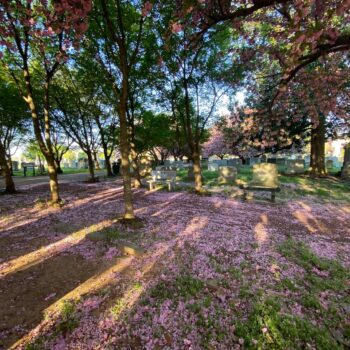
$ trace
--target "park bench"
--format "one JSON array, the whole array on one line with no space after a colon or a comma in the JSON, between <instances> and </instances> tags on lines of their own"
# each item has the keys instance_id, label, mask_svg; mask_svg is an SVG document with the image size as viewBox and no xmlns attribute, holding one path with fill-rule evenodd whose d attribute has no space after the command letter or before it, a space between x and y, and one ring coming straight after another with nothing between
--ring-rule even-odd
<instances>
[{"instance_id":1,"label":"park bench","mask_svg":"<svg viewBox=\"0 0 350 350\"><path fill-rule=\"evenodd\" d=\"M262 191L271 193L271 201L275 203L275 198L276 192L280 192L280 188L278 184L278 173L276 164L264 163L260 164L255 164L253 167L253 180L247 184L240 185L240 187L243 191L243 199L246 200L248 191Z\"/></svg>"},{"instance_id":2,"label":"park bench","mask_svg":"<svg viewBox=\"0 0 350 350\"><path fill-rule=\"evenodd\" d=\"M250 191L261 191L270 192L271 194L271 201L274 202L275 202L275 193L280 191L280 188L278 187L274 188L272 187L268 187L262 186L258 184L248 183L250 184L240 185L241 190L242 188L243 190L243 199L246 200L247 198L247 192Z\"/></svg>"},{"instance_id":3,"label":"park bench","mask_svg":"<svg viewBox=\"0 0 350 350\"><path fill-rule=\"evenodd\" d=\"M35 163L24 163L24 161L21 165L23 169L23 176L26 177L27 175L27 173L28 169L32 169L32 175L35 176L35 167L36 167Z\"/></svg>"},{"instance_id":4,"label":"park bench","mask_svg":"<svg viewBox=\"0 0 350 350\"><path fill-rule=\"evenodd\" d=\"M176 166L168 166L163 165L159 166L156 166L155 170L158 171L175 171L177 170Z\"/></svg>"},{"instance_id":5,"label":"park bench","mask_svg":"<svg viewBox=\"0 0 350 350\"><path fill-rule=\"evenodd\" d=\"M170 191L174 189L175 185L176 175L176 171L171 170L165 170L159 171L161 170L156 170L151 172L152 179L148 181L150 190L152 190L153 189L155 184L167 184L168 186L168 190Z\"/></svg>"}]
</instances>

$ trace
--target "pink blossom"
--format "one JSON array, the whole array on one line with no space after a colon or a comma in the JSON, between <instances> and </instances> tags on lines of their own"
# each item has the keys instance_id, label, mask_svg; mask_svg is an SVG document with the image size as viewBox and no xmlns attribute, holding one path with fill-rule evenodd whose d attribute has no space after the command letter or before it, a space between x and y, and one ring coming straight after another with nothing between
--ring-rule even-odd
<instances>
[{"instance_id":1,"label":"pink blossom","mask_svg":"<svg viewBox=\"0 0 350 350\"><path fill-rule=\"evenodd\" d=\"M171 29L173 33L178 33L182 31L182 25L180 23L176 22L175 22L171 24Z\"/></svg>"},{"instance_id":2,"label":"pink blossom","mask_svg":"<svg viewBox=\"0 0 350 350\"><path fill-rule=\"evenodd\" d=\"M146 1L142 9L142 16L145 17L147 16L152 9L153 5L150 1Z\"/></svg>"}]
</instances>

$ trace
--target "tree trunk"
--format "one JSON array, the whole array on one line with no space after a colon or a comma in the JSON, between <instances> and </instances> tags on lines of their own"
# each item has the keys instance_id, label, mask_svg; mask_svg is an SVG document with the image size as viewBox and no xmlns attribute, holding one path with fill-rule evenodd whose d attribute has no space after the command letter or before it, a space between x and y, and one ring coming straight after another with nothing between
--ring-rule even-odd
<instances>
[{"instance_id":1,"label":"tree trunk","mask_svg":"<svg viewBox=\"0 0 350 350\"><path fill-rule=\"evenodd\" d=\"M47 159L46 157L48 168L48 173L50 181L49 180L51 196L51 201L50 201L52 205L58 205L60 201L58 186L58 180L57 173L54 160L53 157L48 157Z\"/></svg>"},{"instance_id":2,"label":"tree trunk","mask_svg":"<svg viewBox=\"0 0 350 350\"><path fill-rule=\"evenodd\" d=\"M129 75L127 57L127 50L125 41L123 39L119 45L120 53L119 55L120 59L120 63L122 74L122 82L119 101L118 113L120 125L120 140L121 162L121 166L123 179L124 199L125 210L124 219L130 220L135 219L133 204L133 198L131 184L130 164L129 157L130 147L128 135L127 105L128 97L128 83ZM122 21L120 14L119 15L119 20Z\"/></svg>"},{"instance_id":3,"label":"tree trunk","mask_svg":"<svg viewBox=\"0 0 350 350\"><path fill-rule=\"evenodd\" d=\"M124 198L124 204L125 208L124 219L133 219L135 218L133 206L133 201L131 185L131 177L130 170L129 151L128 130L127 126L126 105L126 99L122 98L120 100L119 112L120 130L120 140L121 162L121 167L123 180Z\"/></svg>"},{"instance_id":4,"label":"tree trunk","mask_svg":"<svg viewBox=\"0 0 350 350\"><path fill-rule=\"evenodd\" d=\"M120 95L118 112L120 125L120 140L121 162L121 166L123 181L124 207L125 205L124 219L131 220L135 218L133 204L133 198L131 184L130 163L129 159L130 147L128 135L127 108L127 100L128 82L127 65L124 61L123 70L123 77L121 94ZM126 60L126 52L121 55L124 60Z\"/></svg>"},{"instance_id":5,"label":"tree trunk","mask_svg":"<svg viewBox=\"0 0 350 350\"><path fill-rule=\"evenodd\" d=\"M190 100L188 90L188 83L186 78L184 77L185 102L186 122L187 140L190 150L191 157L193 162L193 166L195 181L195 192L201 192L202 188L202 178L200 160L200 154L199 150L198 139L194 139L192 128L190 108ZM197 134L197 129L196 132Z\"/></svg>"},{"instance_id":6,"label":"tree trunk","mask_svg":"<svg viewBox=\"0 0 350 350\"><path fill-rule=\"evenodd\" d=\"M133 206L133 199L131 185L130 165L129 158L129 145L128 132L127 109L129 77L129 69L127 48L128 49L125 36L123 29L123 18L120 0L116 1L117 13L117 19L120 29L120 33L117 34L114 25L109 16L109 12L106 4L106 0L101 1L102 9L105 18L110 31L111 39L118 44L119 50L119 62L115 63L120 67L121 75L121 86L117 93L118 97L118 108L120 140L121 162L121 166L123 179L124 201L125 208L124 219L130 220L135 218Z\"/></svg>"},{"instance_id":7,"label":"tree trunk","mask_svg":"<svg viewBox=\"0 0 350 350\"><path fill-rule=\"evenodd\" d=\"M88 158L88 167L90 176L90 180L88 181L95 182L95 179L96 181L94 171L95 167L92 152L88 150L86 153Z\"/></svg>"},{"instance_id":8,"label":"tree trunk","mask_svg":"<svg viewBox=\"0 0 350 350\"><path fill-rule=\"evenodd\" d=\"M315 177L320 177L326 175L325 164L325 120L323 116L320 116L318 125L314 128L312 128L311 133L311 158L310 162L311 170L311 175Z\"/></svg>"},{"instance_id":9,"label":"tree trunk","mask_svg":"<svg viewBox=\"0 0 350 350\"><path fill-rule=\"evenodd\" d=\"M9 153L6 158L7 158L7 160L8 166L10 170L11 176L14 176L12 162L11 156L9 156Z\"/></svg>"},{"instance_id":10,"label":"tree trunk","mask_svg":"<svg viewBox=\"0 0 350 350\"><path fill-rule=\"evenodd\" d=\"M195 150L192 156L193 164L194 176L195 184L195 188L196 192L200 192L202 189L202 177L200 159L200 154L198 149L199 148L195 146Z\"/></svg>"},{"instance_id":11,"label":"tree trunk","mask_svg":"<svg viewBox=\"0 0 350 350\"><path fill-rule=\"evenodd\" d=\"M132 196L130 167L129 156L128 129L127 131L126 105L125 100L124 103L120 103L119 111L120 129L120 141L121 161L121 165L123 181L124 195L124 202L125 208L124 219L134 219L133 200Z\"/></svg>"},{"instance_id":12,"label":"tree trunk","mask_svg":"<svg viewBox=\"0 0 350 350\"><path fill-rule=\"evenodd\" d=\"M37 111L37 108L34 102L31 82L31 78L26 60L24 63L24 69L23 71L27 94L24 99L30 109L33 125L35 136L41 150L48 164L48 171L50 179L51 203L52 205L59 204L60 201L57 174L54 161L52 146L50 136L50 128L51 130L49 111L49 79L45 85L44 114L44 130L46 145L42 135L42 130L41 125Z\"/></svg>"},{"instance_id":13,"label":"tree trunk","mask_svg":"<svg viewBox=\"0 0 350 350\"><path fill-rule=\"evenodd\" d=\"M111 154L108 153L108 149L106 141L105 143L103 138L102 145L105 160L105 164L108 178L109 177L113 177L114 175L112 170L111 161L110 163ZM102 138L102 135L101 136Z\"/></svg>"},{"instance_id":14,"label":"tree trunk","mask_svg":"<svg viewBox=\"0 0 350 350\"><path fill-rule=\"evenodd\" d=\"M163 153L159 153L161 154L161 160L162 164L165 164L165 162L167 158L168 154Z\"/></svg>"},{"instance_id":15,"label":"tree trunk","mask_svg":"<svg viewBox=\"0 0 350 350\"><path fill-rule=\"evenodd\" d=\"M95 165L95 169L97 170L101 170L101 169L97 156L97 152L93 152L93 157Z\"/></svg>"},{"instance_id":16,"label":"tree trunk","mask_svg":"<svg viewBox=\"0 0 350 350\"><path fill-rule=\"evenodd\" d=\"M159 161L156 151L152 151L151 154L153 157L153 159L156 165L158 166L160 162Z\"/></svg>"},{"instance_id":17,"label":"tree trunk","mask_svg":"<svg viewBox=\"0 0 350 350\"><path fill-rule=\"evenodd\" d=\"M4 147L0 141L0 164L5 176L5 192L11 194L16 193L15 185L11 174L11 170L8 165L6 158L5 148Z\"/></svg>"},{"instance_id":18,"label":"tree trunk","mask_svg":"<svg viewBox=\"0 0 350 350\"><path fill-rule=\"evenodd\" d=\"M109 177L113 177L112 166L111 167L110 156L106 153L104 153L105 160L105 164L108 178Z\"/></svg>"},{"instance_id":19,"label":"tree trunk","mask_svg":"<svg viewBox=\"0 0 350 350\"><path fill-rule=\"evenodd\" d=\"M134 144L133 141L130 145L132 165L134 172L134 187L136 188L140 188L142 187L140 171L138 161L138 155L134 148Z\"/></svg>"},{"instance_id":20,"label":"tree trunk","mask_svg":"<svg viewBox=\"0 0 350 350\"><path fill-rule=\"evenodd\" d=\"M111 164L110 160L112 153L113 152L109 153L108 150L108 144L105 138L105 132L102 126L98 114L95 118L99 131L101 139L101 144L103 151L105 162L105 167L107 172L107 176L109 177L113 177L114 174L113 173ZM114 126L113 129L114 131Z\"/></svg>"},{"instance_id":21,"label":"tree trunk","mask_svg":"<svg viewBox=\"0 0 350 350\"><path fill-rule=\"evenodd\" d=\"M55 162L57 174L63 174L63 171L61 167L61 161L58 161L56 158Z\"/></svg>"},{"instance_id":22,"label":"tree trunk","mask_svg":"<svg viewBox=\"0 0 350 350\"><path fill-rule=\"evenodd\" d=\"M344 157L343 162L342 169L345 168L346 164L350 163L350 143L349 143L345 145L344 150Z\"/></svg>"},{"instance_id":23,"label":"tree trunk","mask_svg":"<svg viewBox=\"0 0 350 350\"><path fill-rule=\"evenodd\" d=\"M36 156L38 157L39 166L38 173L41 175L43 175L43 168L41 158L40 156Z\"/></svg>"}]
</instances>

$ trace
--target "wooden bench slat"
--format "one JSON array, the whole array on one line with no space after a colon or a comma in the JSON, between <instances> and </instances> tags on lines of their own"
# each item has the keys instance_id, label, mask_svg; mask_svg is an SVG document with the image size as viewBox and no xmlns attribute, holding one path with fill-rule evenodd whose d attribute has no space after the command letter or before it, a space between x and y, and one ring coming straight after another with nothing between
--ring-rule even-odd
<instances>
[{"instance_id":1,"label":"wooden bench slat","mask_svg":"<svg viewBox=\"0 0 350 350\"><path fill-rule=\"evenodd\" d=\"M264 191L271 191L278 192L282 189L279 187L269 187L263 186L251 185L247 184L249 185L240 185L240 188L243 189L249 190Z\"/></svg>"}]
</instances>

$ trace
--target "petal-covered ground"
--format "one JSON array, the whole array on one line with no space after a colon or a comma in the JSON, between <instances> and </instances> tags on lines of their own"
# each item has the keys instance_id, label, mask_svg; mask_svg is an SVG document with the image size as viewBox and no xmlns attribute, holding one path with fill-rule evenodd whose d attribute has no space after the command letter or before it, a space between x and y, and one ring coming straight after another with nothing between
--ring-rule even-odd
<instances>
[{"instance_id":1,"label":"petal-covered ground","mask_svg":"<svg viewBox=\"0 0 350 350\"><path fill-rule=\"evenodd\" d=\"M243 202L220 195L200 196L184 192L135 190L135 207L139 222L128 228L116 219L123 213L122 187L119 181L94 184L67 184L61 187L65 204L62 209L49 209L38 199L45 196L46 186L32 186L16 196L1 197L0 240L0 304L6 306L0 308L0 347L35 349L260 349L344 349L350 346L350 275L350 207L348 203L317 203L310 200L297 199L290 202ZM139 257L125 255L120 248L122 241L145 252Z\"/></svg>"}]
</instances>

